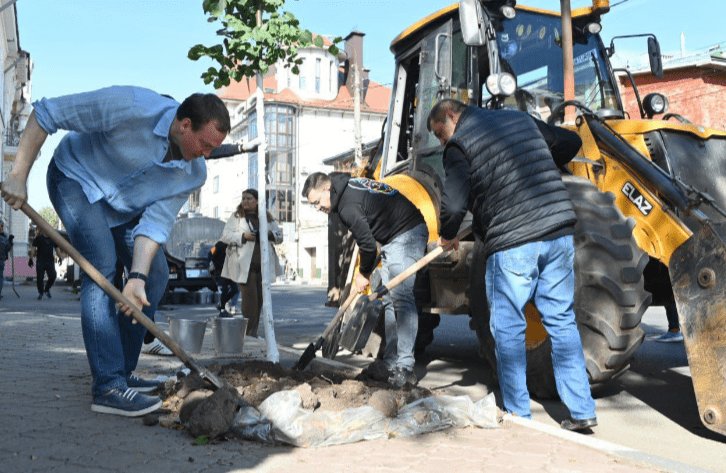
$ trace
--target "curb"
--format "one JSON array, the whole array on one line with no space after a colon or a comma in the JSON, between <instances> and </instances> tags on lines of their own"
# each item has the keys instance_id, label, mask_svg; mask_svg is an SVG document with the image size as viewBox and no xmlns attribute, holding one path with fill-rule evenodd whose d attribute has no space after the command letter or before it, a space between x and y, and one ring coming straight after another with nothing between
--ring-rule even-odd
<instances>
[{"instance_id":1,"label":"curb","mask_svg":"<svg viewBox=\"0 0 726 473\"><path fill-rule=\"evenodd\" d=\"M649 454L627 447L607 441L555 427L538 421L523 418L507 413L503 416L504 421L537 431L593 449L597 450L610 455L664 469L664 471L682 473L709 473L709 471L654 455Z\"/></svg>"}]
</instances>

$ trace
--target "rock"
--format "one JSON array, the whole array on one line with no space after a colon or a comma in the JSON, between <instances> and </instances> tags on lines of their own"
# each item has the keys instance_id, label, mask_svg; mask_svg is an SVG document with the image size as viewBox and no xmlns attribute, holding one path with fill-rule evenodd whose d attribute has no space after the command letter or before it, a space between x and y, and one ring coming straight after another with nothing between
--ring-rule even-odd
<instances>
[{"instance_id":1,"label":"rock","mask_svg":"<svg viewBox=\"0 0 726 473\"><path fill-rule=\"evenodd\" d=\"M398 405L394 394L387 390L378 390L372 394L369 400L369 405L383 414L387 417L392 418L396 417L398 412Z\"/></svg>"},{"instance_id":2,"label":"rock","mask_svg":"<svg viewBox=\"0 0 726 473\"><path fill-rule=\"evenodd\" d=\"M219 389L210 396L202 399L194 409L185 424L190 434L194 437L207 436L211 439L227 433L232 426L236 412L239 406L238 401L238 392L230 386Z\"/></svg>"}]
</instances>

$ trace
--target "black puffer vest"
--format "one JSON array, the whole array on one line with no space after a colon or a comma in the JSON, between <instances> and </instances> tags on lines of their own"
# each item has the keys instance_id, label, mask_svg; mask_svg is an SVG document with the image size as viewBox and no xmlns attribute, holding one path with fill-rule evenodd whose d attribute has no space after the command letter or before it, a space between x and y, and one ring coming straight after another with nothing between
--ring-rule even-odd
<instances>
[{"instance_id":1,"label":"black puffer vest","mask_svg":"<svg viewBox=\"0 0 726 473\"><path fill-rule=\"evenodd\" d=\"M547 144L532 118L522 112L510 110L490 110L468 107L460 116L454 133L446 146L457 146L462 150L470 164L471 174L470 180L469 209L474 217L474 231L484 243L486 255L526 243L539 240L556 231L574 225L576 218L568 193L562 181Z\"/></svg>"}]
</instances>

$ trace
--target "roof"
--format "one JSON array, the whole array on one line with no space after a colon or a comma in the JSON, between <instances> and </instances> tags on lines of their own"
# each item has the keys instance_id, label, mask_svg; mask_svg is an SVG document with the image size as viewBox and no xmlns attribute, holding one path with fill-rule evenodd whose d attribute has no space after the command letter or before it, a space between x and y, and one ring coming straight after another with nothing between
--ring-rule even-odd
<instances>
[{"instance_id":1,"label":"roof","mask_svg":"<svg viewBox=\"0 0 726 473\"><path fill-rule=\"evenodd\" d=\"M339 87L337 96L334 100L311 99L303 99L291 89L285 88L278 91L278 85L274 75L270 74L263 79L264 101L295 105L301 107L344 110L354 110L353 97L344 83ZM391 93L391 89L374 81L370 81L365 99L361 107L362 112L387 113ZM256 81L253 77L239 82L231 82L230 85L219 90L217 95L224 100L235 100L244 101L251 97L256 91ZM268 92L272 90L278 92Z\"/></svg>"},{"instance_id":2,"label":"roof","mask_svg":"<svg viewBox=\"0 0 726 473\"><path fill-rule=\"evenodd\" d=\"M673 55L670 59L663 55L663 71L675 70L690 67L712 67L718 69L726 70L726 52L719 45L718 47L694 53L685 56ZM650 74L650 67L644 66L631 71L632 75Z\"/></svg>"}]
</instances>

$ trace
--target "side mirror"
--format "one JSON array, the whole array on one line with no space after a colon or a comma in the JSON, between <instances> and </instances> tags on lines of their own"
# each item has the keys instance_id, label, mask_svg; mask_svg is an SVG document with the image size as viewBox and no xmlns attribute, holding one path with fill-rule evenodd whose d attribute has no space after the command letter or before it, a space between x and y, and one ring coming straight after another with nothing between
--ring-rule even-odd
<instances>
[{"instance_id":1,"label":"side mirror","mask_svg":"<svg viewBox=\"0 0 726 473\"><path fill-rule=\"evenodd\" d=\"M485 24L481 5L478 0L462 0L459 5L459 13L463 42L469 46L480 46L485 44Z\"/></svg>"},{"instance_id":2,"label":"side mirror","mask_svg":"<svg viewBox=\"0 0 726 473\"><path fill-rule=\"evenodd\" d=\"M659 44L657 40L654 36L650 36L647 40L648 46L648 53L649 57L650 69L652 74L659 78L663 78L663 70L661 53Z\"/></svg>"}]
</instances>

